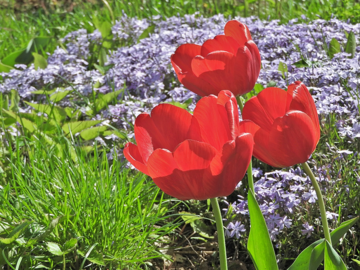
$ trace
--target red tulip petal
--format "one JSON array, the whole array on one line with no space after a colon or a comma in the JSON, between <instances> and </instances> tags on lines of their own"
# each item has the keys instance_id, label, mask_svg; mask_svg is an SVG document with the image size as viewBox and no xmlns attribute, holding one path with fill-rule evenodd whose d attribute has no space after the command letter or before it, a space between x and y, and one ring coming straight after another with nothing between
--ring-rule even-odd
<instances>
[{"instance_id":1,"label":"red tulip petal","mask_svg":"<svg viewBox=\"0 0 360 270\"><path fill-rule=\"evenodd\" d=\"M263 129L270 131L273 122L273 118L266 111L263 107L259 100L257 96L250 98L245 104L242 113L242 118L245 120L250 120Z\"/></svg>"},{"instance_id":2,"label":"red tulip petal","mask_svg":"<svg viewBox=\"0 0 360 270\"><path fill-rule=\"evenodd\" d=\"M230 36L234 38L239 44L240 46L244 46L246 42L252 39L250 32L248 28L245 24L238 22L240 21L234 20L230 20L225 26L224 31L226 36Z\"/></svg>"},{"instance_id":3,"label":"red tulip petal","mask_svg":"<svg viewBox=\"0 0 360 270\"><path fill-rule=\"evenodd\" d=\"M308 115L311 119L314 125L314 128L316 132L317 142L320 138L320 132L319 119L316 107L313 99L307 88L302 82L298 81L297 81L293 84L289 85L288 90L289 93L292 94L293 98L290 105L290 110L298 110L303 112Z\"/></svg>"},{"instance_id":4,"label":"red tulip petal","mask_svg":"<svg viewBox=\"0 0 360 270\"><path fill-rule=\"evenodd\" d=\"M282 116L285 115L286 111L287 98L288 98L287 92L279 88L273 87L269 87L260 92L257 96L258 99L260 103L269 116L272 120L272 122L277 118Z\"/></svg>"},{"instance_id":5,"label":"red tulip petal","mask_svg":"<svg viewBox=\"0 0 360 270\"><path fill-rule=\"evenodd\" d=\"M213 160L211 164L211 171L214 176L219 175L221 179L213 178L214 180L207 183L209 189L213 189L218 191L217 196L227 196L231 194L234 190L236 186L241 180L244 176L249 165L251 158L253 150L254 143L252 135L244 133L237 137L234 141L230 141L224 144L222 152L217 155Z\"/></svg>"},{"instance_id":6,"label":"red tulip petal","mask_svg":"<svg viewBox=\"0 0 360 270\"><path fill-rule=\"evenodd\" d=\"M146 166L140 154L138 147L132 143L127 143L124 148L123 153L125 157L135 168L148 175L148 171Z\"/></svg>"},{"instance_id":7,"label":"red tulip petal","mask_svg":"<svg viewBox=\"0 0 360 270\"><path fill-rule=\"evenodd\" d=\"M277 118L274 122L272 129L269 135L269 151L278 164L282 165L278 167L286 167L306 162L315 149L317 141L317 134L312 121L309 116L302 112L298 111L290 111L283 117Z\"/></svg>"},{"instance_id":8,"label":"red tulip petal","mask_svg":"<svg viewBox=\"0 0 360 270\"><path fill-rule=\"evenodd\" d=\"M183 73L190 71L191 71L191 62L194 57L201 54L201 47L200 45L190 44L184 44L180 46L179 46L175 52L171 57L171 62L176 70L175 66L177 66L179 70Z\"/></svg>"},{"instance_id":9,"label":"red tulip petal","mask_svg":"<svg viewBox=\"0 0 360 270\"><path fill-rule=\"evenodd\" d=\"M180 199L197 199L201 200L209 198L209 191L204 188L204 184L211 175L209 172L209 166L217 151L211 146L205 143L190 140L186 140L177 147L173 154L161 149L157 149L150 157L147 165L150 176L151 176L156 184L166 193ZM210 191L210 196L213 191Z\"/></svg>"},{"instance_id":10,"label":"red tulip petal","mask_svg":"<svg viewBox=\"0 0 360 270\"><path fill-rule=\"evenodd\" d=\"M230 68L234 70L235 74L230 80L233 84L232 86L236 89L236 93L233 95L242 95L247 93L251 91L254 87L257 77L255 79L255 74L253 71L253 57L248 47L240 47L237 52L233 64Z\"/></svg>"},{"instance_id":11,"label":"red tulip petal","mask_svg":"<svg viewBox=\"0 0 360 270\"><path fill-rule=\"evenodd\" d=\"M259 51L255 43L251 40L250 40L244 45L250 50L252 57L251 66L252 64L252 70L250 84L254 86L256 83L257 79L258 79L261 67L261 59Z\"/></svg>"},{"instance_id":12,"label":"red tulip petal","mask_svg":"<svg viewBox=\"0 0 360 270\"><path fill-rule=\"evenodd\" d=\"M231 37L226 36L222 35L217 35L214 39L210 39L206 41L205 42L202 46L201 49L201 54L204 58L205 57L210 53L216 51L226 51L235 55L239 46L239 44Z\"/></svg>"},{"instance_id":13,"label":"red tulip petal","mask_svg":"<svg viewBox=\"0 0 360 270\"><path fill-rule=\"evenodd\" d=\"M137 143L139 147L139 151L145 163L153 151L158 148L164 148L173 151L177 145L188 138L189 131L192 121L192 115L185 110L173 105L167 104L160 104L153 109L151 113L151 117L147 114L141 114L136 118L134 130Z\"/></svg>"},{"instance_id":14,"label":"red tulip petal","mask_svg":"<svg viewBox=\"0 0 360 270\"><path fill-rule=\"evenodd\" d=\"M187 74L183 75L177 73L179 81L188 89L195 93L196 94L202 96L206 96L212 94L217 94L218 90L214 88L215 87L208 82L201 78L196 77L192 72L188 72Z\"/></svg>"},{"instance_id":15,"label":"red tulip petal","mask_svg":"<svg viewBox=\"0 0 360 270\"><path fill-rule=\"evenodd\" d=\"M232 139L229 127L229 122L227 118L226 110L224 110L224 106L218 104L218 99L214 96L209 96L203 98L198 102L193 115L197 119L200 126L202 136L203 140L213 146L219 151L222 147L224 143Z\"/></svg>"},{"instance_id":16,"label":"red tulip petal","mask_svg":"<svg viewBox=\"0 0 360 270\"><path fill-rule=\"evenodd\" d=\"M226 70L225 69L225 67L230 64L233 58L234 58L234 54L224 51L218 51L208 54L205 58L202 56L197 56L192 60L191 65L194 74L199 77L204 73L210 71ZM220 89L223 90L227 90L225 89Z\"/></svg>"}]
</instances>

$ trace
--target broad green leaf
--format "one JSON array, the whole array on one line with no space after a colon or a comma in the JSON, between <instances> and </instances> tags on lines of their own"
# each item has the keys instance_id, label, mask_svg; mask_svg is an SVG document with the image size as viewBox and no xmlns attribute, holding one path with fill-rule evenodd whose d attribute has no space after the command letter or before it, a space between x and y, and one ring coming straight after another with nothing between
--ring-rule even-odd
<instances>
[{"instance_id":1,"label":"broad green leaf","mask_svg":"<svg viewBox=\"0 0 360 270\"><path fill-rule=\"evenodd\" d=\"M18 110L18 106L20 99L18 92L16 90L12 89L11 92L11 103L10 107L9 107L12 112L17 112Z\"/></svg>"},{"instance_id":2,"label":"broad green leaf","mask_svg":"<svg viewBox=\"0 0 360 270\"><path fill-rule=\"evenodd\" d=\"M95 250L92 250L90 254L88 254L89 252L85 255L83 251L77 250L77 253L84 257L91 262L98 265L105 266L104 259L103 261L103 256Z\"/></svg>"},{"instance_id":3,"label":"broad green leaf","mask_svg":"<svg viewBox=\"0 0 360 270\"><path fill-rule=\"evenodd\" d=\"M324 254L325 244L326 241L323 241L319 244L312 250L310 260L309 266L309 270L314 270L318 269L319 265L320 265L324 258Z\"/></svg>"},{"instance_id":4,"label":"broad green leaf","mask_svg":"<svg viewBox=\"0 0 360 270\"><path fill-rule=\"evenodd\" d=\"M94 127L81 131L80 136L85 140L91 140L101 135L108 127L106 126L100 126L98 127Z\"/></svg>"},{"instance_id":5,"label":"broad green leaf","mask_svg":"<svg viewBox=\"0 0 360 270\"><path fill-rule=\"evenodd\" d=\"M72 90L67 90L65 91L57 92L53 94L50 96L50 100L54 102L55 103L60 101L64 98L70 93L74 91Z\"/></svg>"},{"instance_id":6,"label":"broad green leaf","mask_svg":"<svg viewBox=\"0 0 360 270\"><path fill-rule=\"evenodd\" d=\"M54 255L59 256L65 255L64 254L64 252L63 252L58 244L53 242L47 242L46 244L48 251Z\"/></svg>"},{"instance_id":7,"label":"broad green leaf","mask_svg":"<svg viewBox=\"0 0 360 270\"><path fill-rule=\"evenodd\" d=\"M66 242L65 243L63 246L62 251L63 249L64 254L67 254L76 248L77 243L77 239L76 238L72 238Z\"/></svg>"},{"instance_id":8,"label":"broad green leaf","mask_svg":"<svg viewBox=\"0 0 360 270\"><path fill-rule=\"evenodd\" d=\"M150 25L149 27L145 29L141 35L139 36L138 41L138 42L142 39L149 37L151 33L154 33L155 29L155 25Z\"/></svg>"},{"instance_id":9,"label":"broad green leaf","mask_svg":"<svg viewBox=\"0 0 360 270\"><path fill-rule=\"evenodd\" d=\"M358 221L359 217L357 217L350 220L344 222L340 224L340 226L335 229L331 232L331 238L332 244L334 247L338 244L341 237L343 237L346 232Z\"/></svg>"},{"instance_id":10,"label":"broad green leaf","mask_svg":"<svg viewBox=\"0 0 360 270\"><path fill-rule=\"evenodd\" d=\"M13 70L13 67L5 64L0 61L0 72L9 72L12 68Z\"/></svg>"},{"instance_id":11,"label":"broad green leaf","mask_svg":"<svg viewBox=\"0 0 360 270\"><path fill-rule=\"evenodd\" d=\"M53 37L45 36L38 36L40 37L36 37L29 42L26 49L27 52L36 52L40 51L46 47L50 42L52 38Z\"/></svg>"},{"instance_id":12,"label":"broad green leaf","mask_svg":"<svg viewBox=\"0 0 360 270\"><path fill-rule=\"evenodd\" d=\"M347 43L346 42L345 52L351 54L351 58L354 58L356 50L356 41L355 36L353 32L350 32L348 36Z\"/></svg>"},{"instance_id":13,"label":"broad green leaf","mask_svg":"<svg viewBox=\"0 0 360 270\"><path fill-rule=\"evenodd\" d=\"M62 128L66 134L69 134L70 132L74 135L77 133L82 131L93 126L102 122L104 121L102 120L90 120L88 121L82 121L70 122L63 125Z\"/></svg>"},{"instance_id":14,"label":"broad green leaf","mask_svg":"<svg viewBox=\"0 0 360 270\"><path fill-rule=\"evenodd\" d=\"M4 110L3 108L3 112L5 113L14 119L25 128L31 132L33 132L37 129L37 125L34 123L24 118L20 117L16 114L10 111Z\"/></svg>"},{"instance_id":15,"label":"broad green leaf","mask_svg":"<svg viewBox=\"0 0 360 270\"><path fill-rule=\"evenodd\" d=\"M54 133L57 129L57 124L54 120L50 120L47 118L43 116L38 116L37 114L33 113L20 113L19 116L24 119L30 120L32 122L36 125L38 129L46 133L50 134Z\"/></svg>"},{"instance_id":16,"label":"broad green leaf","mask_svg":"<svg viewBox=\"0 0 360 270\"><path fill-rule=\"evenodd\" d=\"M199 219L191 222L190 224L194 231L200 235L206 238L214 238L214 236L212 236L212 232L211 227L207 226L204 222L203 220Z\"/></svg>"},{"instance_id":17,"label":"broad green leaf","mask_svg":"<svg viewBox=\"0 0 360 270\"><path fill-rule=\"evenodd\" d=\"M303 59L302 59L299 61L292 64L299 68L306 67L310 67L309 63L307 63L309 62Z\"/></svg>"},{"instance_id":18,"label":"broad green leaf","mask_svg":"<svg viewBox=\"0 0 360 270\"><path fill-rule=\"evenodd\" d=\"M282 73L282 77L285 78L285 73L289 72L288 71L288 68L286 64L280 61L279 63L278 70L279 71Z\"/></svg>"},{"instance_id":19,"label":"broad green leaf","mask_svg":"<svg viewBox=\"0 0 360 270\"><path fill-rule=\"evenodd\" d=\"M118 95L122 93L125 90L123 89L117 91L111 92L107 94L99 96L95 101L95 108L96 112L97 112L106 107L112 100L116 99ZM94 113L94 111L92 110L88 110L87 113L89 115L93 115Z\"/></svg>"},{"instance_id":20,"label":"broad green leaf","mask_svg":"<svg viewBox=\"0 0 360 270\"><path fill-rule=\"evenodd\" d=\"M106 21L102 22L99 26L98 30L99 30L101 34L103 39L107 37L112 34L112 24L110 22Z\"/></svg>"},{"instance_id":21,"label":"broad green leaf","mask_svg":"<svg viewBox=\"0 0 360 270\"><path fill-rule=\"evenodd\" d=\"M94 67L103 75L105 75L107 71L113 67L115 65L113 64L112 64L104 66L100 66L96 64L94 64ZM93 86L96 88L98 87Z\"/></svg>"},{"instance_id":22,"label":"broad green leaf","mask_svg":"<svg viewBox=\"0 0 360 270\"><path fill-rule=\"evenodd\" d=\"M293 263L288 269L289 270L296 270L309 269L309 266L311 255L312 252L315 247L320 244L324 241L324 239L320 239L310 245L299 254L299 255Z\"/></svg>"},{"instance_id":23,"label":"broad green leaf","mask_svg":"<svg viewBox=\"0 0 360 270\"><path fill-rule=\"evenodd\" d=\"M30 221L26 221L24 222L13 229L6 238L1 238L0 236L0 243L3 244L8 245L15 241L25 230L32 222Z\"/></svg>"},{"instance_id":24,"label":"broad green leaf","mask_svg":"<svg viewBox=\"0 0 360 270\"><path fill-rule=\"evenodd\" d=\"M254 89L255 90L257 94L263 90L264 88L262 84L255 84Z\"/></svg>"},{"instance_id":25,"label":"broad green leaf","mask_svg":"<svg viewBox=\"0 0 360 270\"><path fill-rule=\"evenodd\" d=\"M102 47L99 52L98 60L99 64L99 66L105 66L105 64L107 61L107 52L105 48L103 47Z\"/></svg>"},{"instance_id":26,"label":"broad green leaf","mask_svg":"<svg viewBox=\"0 0 360 270\"><path fill-rule=\"evenodd\" d=\"M329 47L329 57L332 59L336 53L342 52L341 51L340 44L337 39L333 38L330 42Z\"/></svg>"},{"instance_id":27,"label":"broad green leaf","mask_svg":"<svg viewBox=\"0 0 360 270\"><path fill-rule=\"evenodd\" d=\"M30 239L27 243L27 246L31 246L35 244L40 241L44 240L54 229L63 219L64 221L64 217L65 216L61 215L52 220L47 228L44 233L43 233L39 235L35 238Z\"/></svg>"},{"instance_id":28,"label":"broad green leaf","mask_svg":"<svg viewBox=\"0 0 360 270\"><path fill-rule=\"evenodd\" d=\"M337 253L333 247L326 241L324 259L324 269L327 270L347 270L347 268L340 256Z\"/></svg>"},{"instance_id":29,"label":"broad green leaf","mask_svg":"<svg viewBox=\"0 0 360 270\"><path fill-rule=\"evenodd\" d=\"M179 213L181 217L185 222L186 224L190 224L192 222L196 220L198 220L202 219L202 217L195 215L195 214L184 211L183 211L179 212Z\"/></svg>"},{"instance_id":30,"label":"broad green leaf","mask_svg":"<svg viewBox=\"0 0 360 270\"><path fill-rule=\"evenodd\" d=\"M247 245L247 248L255 265L257 270L273 270L278 269L275 254L271 240L268 231L265 220L253 193L250 189L248 192L248 206L249 210L251 227Z\"/></svg>"},{"instance_id":31,"label":"broad green leaf","mask_svg":"<svg viewBox=\"0 0 360 270\"><path fill-rule=\"evenodd\" d=\"M32 54L34 58L34 64L35 70L36 70L40 68L40 69L44 69L46 68L48 64L46 58L45 58L41 55L37 53L33 52Z\"/></svg>"},{"instance_id":32,"label":"broad green leaf","mask_svg":"<svg viewBox=\"0 0 360 270\"><path fill-rule=\"evenodd\" d=\"M352 260L360 266L360 261L355 259L352 259Z\"/></svg>"},{"instance_id":33,"label":"broad green leaf","mask_svg":"<svg viewBox=\"0 0 360 270\"><path fill-rule=\"evenodd\" d=\"M40 89L42 90L39 90L31 92L31 94L42 94L49 95L53 94L56 90L46 90Z\"/></svg>"},{"instance_id":34,"label":"broad green leaf","mask_svg":"<svg viewBox=\"0 0 360 270\"><path fill-rule=\"evenodd\" d=\"M114 134L115 135L121 139L128 139L127 135L124 133L117 130L108 130L104 132L103 135L104 137L107 136Z\"/></svg>"},{"instance_id":35,"label":"broad green leaf","mask_svg":"<svg viewBox=\"0 0 360 270\"><path fill-rule=\"evenodd\" d=\"M14 65L18 63L16 60L20 55L26 51L27 50L23 49L14 52L8 55L4 58L1 60L2 64L7 66L14 67Z\"/></svg>"},{"instance_id":36,"label":"broad green leaf","mask_svg":"<svg viewBox=\"0 0 360 270\"><path fill-rule=\"evenodd\" d=\"M34 108L34 109L43 113L45 113L50 117L48 118L53 118L58 122L60 122L64 120L67 116L66 112L63 108L48 104L38 104L27 102L25 100L25 103L29 105Z\"/></svg>"}]
</instances>

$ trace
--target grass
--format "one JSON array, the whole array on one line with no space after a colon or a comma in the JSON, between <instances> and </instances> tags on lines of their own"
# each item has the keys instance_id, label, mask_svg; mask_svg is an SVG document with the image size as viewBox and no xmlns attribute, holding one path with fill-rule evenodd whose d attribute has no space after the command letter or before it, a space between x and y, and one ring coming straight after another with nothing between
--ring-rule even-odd
<instances>
[{"instance_id":1,"label":"grass","mask_svg":"<svg viewBox=\"0 0 360 270\"><path fill-rule=\"evenodd\" d=\"M111 162L104 151L95 149L90 158L78 151L75 162L64 147L64 155L60 158L57 152L42 140L34 136L30 140L20 137L14 138L14 144L6 149L11 157L7 162L8 181L2 177L0 192L0 254L0 266L7 265L14 269L28 269L42 266L51 269L82 269L83 265L104 266L113 269L137 269L148 259L163 256L156 249L164 240L163 235L169 235L178 225L175 219L167 217L175 204L170 200L165 200L157 187L144 175L125 168L122 164L115 159ZM21 238L16 235L17 231L21 233Z\"/></svg>"}]
</instances>

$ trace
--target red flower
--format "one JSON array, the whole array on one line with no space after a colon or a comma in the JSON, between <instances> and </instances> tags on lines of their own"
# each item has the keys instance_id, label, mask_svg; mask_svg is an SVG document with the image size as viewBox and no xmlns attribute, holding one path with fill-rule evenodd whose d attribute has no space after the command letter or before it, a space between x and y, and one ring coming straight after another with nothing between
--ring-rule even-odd
<instances>
[{"instance_id":1,"label":"red flower","mask_svg":"<svg viewBox=\"0 0 360 270\"><path fill-rule=\"evenodd\" d=\"M247 26L235 20L227 22L224 29L225 35L219 35L212 39L206 41L202 46L193 44L182 44L171 57L171 62L180 81L185 87L201 96L205 96L211 94L217 95L222 90L230 90L235 96L244 94L252 90L256 82L259 75L261 62L259 51L257 47L251 38L251 35Z\"/></svg>"},{"instance_id":2,"label":"red flower","mask_svg":"<svg viewBox=\"0 0 360 270\"><path fill-rule=\"evenodd\" d=\"M266 88L255 97L246 102L242 114L244 119L248 119L242 122L242 131L253 133L255 143L253 155L260 160L274 167L286 167L306 162L315 149L320 137L320 131L318 115L313 99L305 85L298 81L289 86L287 91L274 87Z\"/></svg>"},{"instance_id":3,"label":"red flower","mask_svg":"<svg viewBox=\"0 0 360 270\"><path fill-rule=\"evenodd\" d=\"M218 97L214 96L204 97L198 102L193 115L181 108L168 104L160 104L152 110L151 115L144 113L138 116L135 121L135 134L137 145L130 143L126 144L124 154L128 161L139 170L152 178L156 185L166 193L181 200L194 199L202 200L232 194L237 184L243 177L250 162L253 149L253 139L251 134L241 133L236 100L230 91L221 91Z\"/></svg>"}]
</instances>

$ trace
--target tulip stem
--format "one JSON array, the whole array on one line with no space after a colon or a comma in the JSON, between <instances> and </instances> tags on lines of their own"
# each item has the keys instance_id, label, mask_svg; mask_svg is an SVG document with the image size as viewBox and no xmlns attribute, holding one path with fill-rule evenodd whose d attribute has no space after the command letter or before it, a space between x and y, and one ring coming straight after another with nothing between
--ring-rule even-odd
<instances>
[{"instance_id":1,"label":"tulip stem","mask_svg":"<svg viewBox=\"0 0 360 270\"><path fill-rule=\"evenodd\" d=\"M224 231L222 218L220 209L217 198L212 198L210 199L215 218L218 235L219 254L220 258L220 269L222 270L226 270L228 269L227 264L226 247L225 242L225 236Z\"/></svg>"},{"instance_id":2,"label":"tulip stem","mask_svg":"<svg viewBox=\"0 0 360 270\"><path fill-rule=\"evenodd\" d=\"M252 161L251 159L247 170L248 178L248 182L249 188L255 195L254 186L252 171ZM240 96L236 96L236 99L238 104L240 108L241 113L242 112L244 107Z\"/></svg>"},{"instance_id":3,"label":"tulip stem","mask_svg":"<svg viewBox=\"0 0 360 270\"><path fill-rule=\"evenodd\" d=\"M328 224L324 202L324 200L322 195L321 190L309 165L305 162L306 163L302 163L302 166L307 175L310 177L312 184L316 192L316 193L318 200L318 204L320 209L323 228L325 236L325 238L332 246L332 243Z\"/></svg>"}]
</instances>

